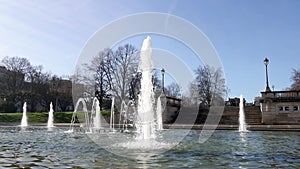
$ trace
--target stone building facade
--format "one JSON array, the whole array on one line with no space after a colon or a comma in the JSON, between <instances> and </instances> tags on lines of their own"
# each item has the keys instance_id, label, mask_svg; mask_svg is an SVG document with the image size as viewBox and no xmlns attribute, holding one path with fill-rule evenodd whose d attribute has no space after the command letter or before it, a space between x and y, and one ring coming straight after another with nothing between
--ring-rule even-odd
<instances>
[{"instance_id":1,"label":"stone building facade","mask_svg":"<svg viewBox=\"0 0 300 169\"><path fill-rule=\"evenodd\" d=\"M260 106L262 114L262 123L265 124L300 124L300 90L298 91L277 91L265 92L261 92Z\"/></svg>"}]
</instances>

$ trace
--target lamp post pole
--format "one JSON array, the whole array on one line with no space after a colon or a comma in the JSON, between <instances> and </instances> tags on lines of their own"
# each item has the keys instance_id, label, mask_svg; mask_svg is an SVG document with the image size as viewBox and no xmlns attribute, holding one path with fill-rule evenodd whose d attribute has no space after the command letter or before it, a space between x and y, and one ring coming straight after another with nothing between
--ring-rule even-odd
<instances>
[{"instance_id":1,"label":"lamp post pole","mask_svg":"<svg viewBox=\"0 0 300 169\"><path fill-rule=\"evenodd\" d=\"M165 69L163 68L161 69L162 77L162 90L164 94L164 77Z\"/></svg>"},{"instance_id":2,"label":"lamp post pole","mask_svg":"<svg viewBox=\"0 0 300 169\"><path fill-rule=\"evenodd\" d=\"M269 85L268 78L268 65L269 61L266 57L264 60L264 62L266 69L266 87L265 92L271 92Z\"/></svg>"}]
</instances>

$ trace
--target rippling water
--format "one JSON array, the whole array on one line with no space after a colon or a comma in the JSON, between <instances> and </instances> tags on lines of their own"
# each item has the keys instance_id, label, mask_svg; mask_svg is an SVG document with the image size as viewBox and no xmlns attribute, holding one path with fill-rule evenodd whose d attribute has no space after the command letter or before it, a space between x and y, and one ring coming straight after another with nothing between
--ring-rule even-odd
<instances>
[{"instance_id":1,"label":"rippling water","mask_svg":"<svg viewBox=\"0 0 300 169\"><path fill-rule=\"evenodd\" d=\"M18 127L0 127L0 168L100 168L196 168L300 168L300 132L286 132L254 131L241 134L235 131L216 131L209 140L202 144L198 142L199 131L192 131L187 135L183 141L168 151L158 154L147 151L137 154L135 159L127 158L110 153L93 142L84 132L64 133L68 128L56 128L52 131L47 131L47 128L39 127L29 127L23 130ZM181 130L176 131L181 133Z\"/></svg>"}]
</instances>

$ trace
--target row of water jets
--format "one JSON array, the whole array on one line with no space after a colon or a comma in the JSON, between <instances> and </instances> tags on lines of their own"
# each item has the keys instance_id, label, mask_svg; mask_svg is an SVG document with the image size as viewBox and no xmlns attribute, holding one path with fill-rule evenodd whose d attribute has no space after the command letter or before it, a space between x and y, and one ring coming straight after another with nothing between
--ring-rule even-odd
<instances>
[{"instance_id":1,"label":"row of water jets","mask_svg":"<svg viewBox=\"0 0 300 169\"><path fill-rule=\"evenodd\" d=\"M109 123L107 123L101 113L101 109L99 104L99 100L96 97L93 99L91 111L88 111L86 101L82 98L78 99L77 103L75 104L75 108L72 117L69 129L66 133L70 133L74 131L75 122L77 117L81 123L81 127L84 127L87 132L91 133L95 130L101 129L105 129L109 128L110 131L114 132L118 130L124 132L128 132L129 128L136 128L139 133L138 124L138 114L137 109L133 100L129 100L128 102L122 101L120 107L119 115L115 114L115 101L114 97L112 98L110 114ZM151 127L155 128L151 132L163 130L163 126L162 113L164 108L161 102L162 94L157 100L156 109L155 120L150 123ZM117 122L115 119L116 115L119 119ZM77 113L84 113L81 116ZM151 135L151 133L148 133L149 138ZM81 107L81 110L78 108Z\"/></svg>"},{"instance_id":2,"label":"row of water jets","mask_svg":"<svg viewBox=\"0 0 300 169\"><path fill-rule=\"evenodd\" d=\"M86 120L86 123L89 128L88 130L91 132L92 128L99 129L101 128L101 113L98 99L94 98L93 103L91 117L85 119L92 119L93 123L89 123L89 120ZM119 128L122 128L124 132L128 131L128 123L127 119L128 115L128 110L131 105L133 105L132 101L127 102L129 103L122 102L121 107L121 109L119 121ZM244 100L242 95L240 96L239 113L239 129L237 129L241 132L246 132L247 130L247 125L245 119L244 107L243 100ZM161 102L161 97L159 97L157 102L157 110L158 114L157 123L157 127L158 131L163 129L162 114L161 116L162 111ZM72 120L70 125L70 129L66 132L73 132L73 127L75 122L77 109L81 102L84 106L83 110L87 112L86 106L84 101L83 99L79 99L75 107L76 107L74 112L72 116ZM111 112L109 126L109 127L111 131L115 131L115 113L114 106L115 102L114 98L112 99ZM50 106L50 110L49 110L47 126L48 128L55 127L54 124L53 105L51 101ZM28 125L27 114L27 106L26 101L23 106L23 113L20 127L27 127ZM88 117L88 114L84 115Z\"/></svg>"},{"instance_id":3,"label":"row of water jets","mask_svg":"<svg viewBox=\"0 0 300 169\"><path fill-rule=\"evenodd\" d=\"M47 127L50 128L55 127L54 124L54 116L53 112L54 114L53 105L51 101L50 105L50 109L48 114L48 118ZM27 113L27 104L28 103L24 102L23 107L23 112L20 126L22 127L26 127L28 126Z\"/></svg>"}]
</instances>

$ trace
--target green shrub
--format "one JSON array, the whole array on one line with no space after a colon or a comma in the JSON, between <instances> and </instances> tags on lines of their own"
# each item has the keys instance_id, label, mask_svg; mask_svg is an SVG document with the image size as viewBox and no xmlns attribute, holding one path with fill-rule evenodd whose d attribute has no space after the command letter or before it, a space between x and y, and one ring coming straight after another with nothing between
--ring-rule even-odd
<instances>
[{"instance_id":1,"label":"green shrub","mask_svg":"<svg viewBox=\"0 0 300 169\"><path fill-rule=\"evenodd\" d=\"M21 122L22 117L22 113L0 113L0 122Z\"/></svg>"}]
</instances>

